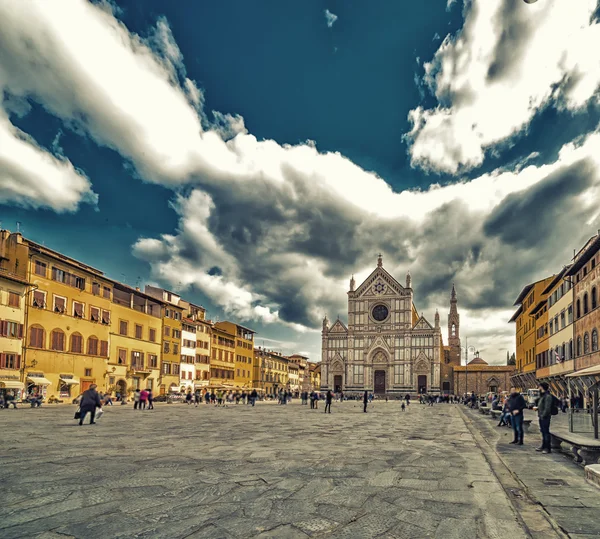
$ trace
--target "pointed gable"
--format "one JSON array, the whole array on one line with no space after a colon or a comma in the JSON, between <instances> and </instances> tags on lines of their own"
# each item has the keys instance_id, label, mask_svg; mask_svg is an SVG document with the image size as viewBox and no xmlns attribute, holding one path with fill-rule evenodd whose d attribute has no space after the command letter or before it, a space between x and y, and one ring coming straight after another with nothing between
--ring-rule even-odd
<instances>
[{"instance_id":1,"label":"pointed gable","mask_svg":"<svg viewBox=\"0 0 600 539\"><path fill-rule=\"evenodd\" d=\"M422 316L418 319L418 320L413 329L417 329L432 330L434 329L428 321Z\"/></svg>"},{"instance_id":2,"label":"pointed gable","mask_svg":"<svg viewBox=\"0 0 600 539\"><path fill-rule=\"evenodd\" d=\"M329 330L329 334L334 333L340 334L341 333L347 334L348 331L346 326L338 319Z\"/></svg>"},{"instance_id":3,"label":"pointed gable","mask_svg":"<svg viewBox=\"0 0 600 539\"><path fill-rule=\"evenodd\" d=\"M382 267L376 267L366 280L356 289L355 297L358 297L368 295L401 295L405 294L405 290L403 286ZM377 292L373 289L377 286Z\"/></svg>"}]
</instances>

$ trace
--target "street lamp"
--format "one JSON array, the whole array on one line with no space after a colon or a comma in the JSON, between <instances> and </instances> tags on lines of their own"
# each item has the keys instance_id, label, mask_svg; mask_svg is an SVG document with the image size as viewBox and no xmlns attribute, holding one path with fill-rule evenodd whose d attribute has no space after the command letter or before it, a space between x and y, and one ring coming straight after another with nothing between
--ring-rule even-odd
<instances>
[{"instance_id":1,"label":"street lamp","mask_svg":"<svg viewBox=\"0 0 600 539\"><path fill-rule=\"evenodd\" d=\"M465 337L465 346L460 346L460 349L465 351L465 394L468 393L468 354L469 352L474 354L476 350L477 349L473 346L468 346L468 341Z\"/></svg>"}]
</instances>

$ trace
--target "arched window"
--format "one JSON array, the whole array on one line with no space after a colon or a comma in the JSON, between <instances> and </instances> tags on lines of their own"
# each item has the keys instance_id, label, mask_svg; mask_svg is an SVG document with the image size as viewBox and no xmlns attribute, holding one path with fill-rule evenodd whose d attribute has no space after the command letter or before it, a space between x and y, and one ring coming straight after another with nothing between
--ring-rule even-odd
<instances>
[{"instance_id":1,"label":"arched window","mask_svg":"<svg viewBox=\"0 0 600 539\"><path fill-rule=\"evenodd\" d=\"M596 287L593 287L591 293L591 308L594 309L597 307L597 291Z\"/></svg>"},{"instance_id":2,"label":"arched window","mask_svg":"<svg viewBox=\"0 0 600 539\"><path fill-rule=\"evenodd\" d=\"M592 351L594 352L598 350L598 333L597 329L594 329L592 332Z\"/></svg>"},{"instance_id":3,"label":"arched window","mask_svg":"<svg viewBox=\"0 0 600 539\"><path fill-rule=\"evenodd\" d=\"M581 316L581 304L580 299L577 299L576 306L576 318L580 318Z\"/></svg>"},{"instance_id":4,"label":"arched window","mask_svg":"<svg viewBox=\"0 0 600 539\"><path fill-rule=\"evenodd\" d=\"M453 323L451 327L451 336L454 337L456 336L456 325Z\"/></svg>"},{"instance_id":5,"label":"arched window","mask_svg":"<svg viewBox=\"0 0 600 539\"><path fill-rule=\"evenodd\" d=\"M34 325L29 327L29 346L33 348L39 348L43 349L45 346L45 331L42 326Z\"/></svg>"},{"instance_id":6,"label":"arched window","mask_svg":"<svg viewBox=\"0 0 600 539\"><path fill-rule=\"evenodd\" d=\"M50 345L51 350L60 351L65 351L65 335L63 331L59 329L56 329L51 332L51 338L50 342L51 346Z\"/></svg>"},{"instance_id":7,"label":"arched window","mask_svg":"<svg viewBox=\"0 0 600 539\"><path fill-rule=\"evenodd\" d=\"M589 335L587 332L584 334L583 345L583 352L584 354L588 354L590 350L589 349L590 342L589 341Z\"/></svg>"},{"instance_id":8,"label":"arched window","mask_svg":"<svg viewBox=\"0 0 600 539\"><path fill-rule=\"evenodd\" d=\"M569 359L573 359L574 355L573 344L573 340L571 339L570 338L568 350L568 355Z\"/></svg>"},{"instance_id":9,"label":"arched window","mask_svg":"<svg viewBox=\"0 0 600 539\"><path fill-rule=\"evenodd\" d=\"M589 310L588 294L586 293L585 292L583 299L583 308L584 314L587 314Z\"/></svg>"},{"instance_id":10,"label":"arched window","mask_svg":"<svg viewBox=\"0 0 600 539\"><path fill-rule=\"evenodd\" d=\"M581 337L579 337L581 336L577 337L576 346L576 350L577 356L581 356L582 354L582 346Z\"/></svg>"},{"instance_id":11,"label":"arched window","mask_svg":"<svg viewBox=\"0 0 600 539\"><path fill-rule=\"evenodd\" d=\"M70 351L73 353L83 353L83 338L81 334L77 333L73 333L71 336L70 341Z\"/></svg>"},{"instance_id":12,"label":"arched window","mask_svg":"<svg viewBox=\"0 0 600 539\"><path fill-rule=\"evenodd\" d=\"M90 355L98 356L98 339L94 336L92 336L88 338L88 344L87 353Z\"/></svg>"}]
</instances>

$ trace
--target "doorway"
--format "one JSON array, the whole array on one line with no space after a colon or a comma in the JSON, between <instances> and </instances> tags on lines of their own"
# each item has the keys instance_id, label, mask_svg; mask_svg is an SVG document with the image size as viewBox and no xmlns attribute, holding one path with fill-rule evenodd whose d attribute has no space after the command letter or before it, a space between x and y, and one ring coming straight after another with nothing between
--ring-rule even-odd
<instances>
[{"instance_id":1,"label":"doorway","mask_svg":"<svg viewBox=\"0 0 600 539\"><path fill-rule=\"evenodd\" d=\"M374 374L374 390L375 394L384 394L386 391L386 370L376 370Z\"/></svg>"},{"instance_id":2,"label":"doorway","mask_svg":"<svg viewBox=\"0 0 600 539\"><path fill-rule=\"evenodd\" d=\"M343 378L342 375L335 375L334 378L334 393L338 393L342 391L342 382Z\"/></svg>"},{"instance_id":3,"label":"doorway","mask_svg":"<svg viewBox=\"0 0 600 539\"><path fill-rule=\"evenodd\" d=\"M449 395L450 393L450 382L443 382L443 386L442 390L444 395Z\"/></svg>"},{"instance_id":4,"label":"doorway","mask_svg":"<svg viewBox=\"0 0 600 539\"><path fill-rule=\"evenodd\" d=\"M418 378L418 393L421 394L427 393L427 376L425 375L419 375Z\"/></svg>"},{"instance_id":5,"label":"doorway","mask_svg":"<svg viewBox=\"0 0 600 539\"><path fill-rule=\"evenodd\" d=\"M95 382L92 380L84 380L80 381L80 389L81 393L82 393L88 389L90 388L90 386Z\"/></svg>"},{"instance_id":6,"label":"doorway","mask_svg":"<svg viewBox=\"0 0 600 539\"><path fill-rule=\"evenodd\" d=\"M114 390L122 396L120 397L126 397L126 381L124 380L119 380L116 385L116 390Z\"/></svg>"}]
</instances>

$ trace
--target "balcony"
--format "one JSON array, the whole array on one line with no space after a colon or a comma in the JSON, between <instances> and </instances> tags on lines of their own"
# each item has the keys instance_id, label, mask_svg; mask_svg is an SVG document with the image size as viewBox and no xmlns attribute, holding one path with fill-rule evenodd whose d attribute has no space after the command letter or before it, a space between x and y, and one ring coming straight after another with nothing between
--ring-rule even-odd
<instances>
[{"instance_id":1,"label":"balcony","mask_svg":"<svg viewBox=\"0 0 600 539\"><path fill-rule=\"evenodd\" d=\"M151 371L150 367L146 366L142 363L132 363L131 367L131 371L137 374L151 374L152 371Z\"/></svg>"}]
</instances>

